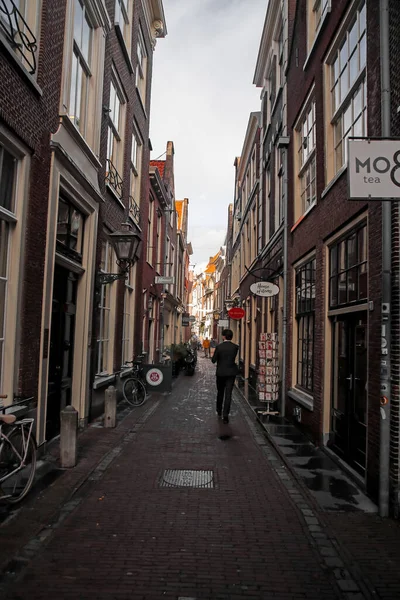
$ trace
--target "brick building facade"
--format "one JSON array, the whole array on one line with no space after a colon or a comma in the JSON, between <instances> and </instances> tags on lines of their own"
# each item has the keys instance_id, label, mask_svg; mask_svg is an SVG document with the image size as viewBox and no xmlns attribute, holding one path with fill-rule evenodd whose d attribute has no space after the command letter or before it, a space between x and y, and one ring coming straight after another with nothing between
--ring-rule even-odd
<instances>
[{"instance_id":1,"label":"brick building facade","mask_svg":"<svg viewBox=\"0 0 400 600\"><path fill-rule=\"evenodd\" d=\"M3 322L1 390L12 410L32 410L37 422L37 437L40 444L56 435L59 429L60 410L70 403L76 408L81 425L102 410L104 386L116 380L115 372L140 349L134 346L135 333L144 311L139 269L135 266L130 270L128 279L105 282L107 273L118 274L116 256L108 237L127 221L145 246L147 233L142 230L149 208L149 118L153 52L157 38L167 34L161 0L137 2L126 0L36 0L22 4L7 2L9 18L2 15L0 65L1 76L2 181L6 188L2 203L3 243L8 243L3 260L2 315ZM20 46L10 43L20 38Z\"/></svg>"}]
</instances>

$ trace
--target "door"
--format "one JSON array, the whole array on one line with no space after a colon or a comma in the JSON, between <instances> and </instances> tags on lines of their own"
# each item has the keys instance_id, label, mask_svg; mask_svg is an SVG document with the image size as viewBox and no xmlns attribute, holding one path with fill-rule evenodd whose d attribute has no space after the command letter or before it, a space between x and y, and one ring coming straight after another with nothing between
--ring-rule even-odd
<instances>
[{"instance_id":1,"label":"door","mask_svg":"<svg viewBox=\"0 0 400 600\"><path fill-rule=\"evenodd\" d=\"M365 476L366 456L367 421L367 313L354 313L337 317L334 323L333 376L333 396L331 416L332 420L332 447L353 469Z\"/></svg>"},{"instance_id":2,"label":"door","mask_svg":"<svg viewBox=\"0 0 400 600\"><path fill-rule=\"evenodd\" d=\"M67 405L71 404L73 357L74 335L75 331L76 295L77 280L76 275L66 269L56 265L54 275L50 344L49 363L47 409L46 422L46 439L49 440L58 434L60 429L60 411Z\"/></svg>"}]
</instances>

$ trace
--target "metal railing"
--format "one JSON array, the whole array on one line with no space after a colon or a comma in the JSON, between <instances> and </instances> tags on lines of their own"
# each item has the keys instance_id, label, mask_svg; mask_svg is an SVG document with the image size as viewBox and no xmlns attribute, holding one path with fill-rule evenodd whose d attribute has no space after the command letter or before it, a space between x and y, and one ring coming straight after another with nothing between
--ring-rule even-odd
<instances>
[{"instance_id":1,"label":"metal railing","mask_svg":"<svg viewBox=\"0 0 400 600\"><path fill-rule=\"evenodd\" d=\"M13 0L0 0L0 27L12 47L20 56L24 65L32 76L35 74L37 67L36 53L37 49L37 39L25 20L23 16L15 4Z\"/></svg>"},{"instance_id":2,"label":"metal railing","mask_svg":"<svg viewBox=\"0 0 400 600\"><path fill-rule=\"evenodd\" d=\"M139 226L140 224L140 210L139 206L136 202L132 196L129 196L129 215L135 223Z\"/></svg>"},{"instance_id":3,"label":"metal railing","mask_svg":"<svg viewBox=\"0 0 400 600\"><path fill-rule=\"evenodd\" d=\"M122 197L123 180L119 174L116 168L113 164L110 159L106 159L106 164L107 168L106 173L106 180L112 187L120 198Z\"/></svg>"}]
</instances>

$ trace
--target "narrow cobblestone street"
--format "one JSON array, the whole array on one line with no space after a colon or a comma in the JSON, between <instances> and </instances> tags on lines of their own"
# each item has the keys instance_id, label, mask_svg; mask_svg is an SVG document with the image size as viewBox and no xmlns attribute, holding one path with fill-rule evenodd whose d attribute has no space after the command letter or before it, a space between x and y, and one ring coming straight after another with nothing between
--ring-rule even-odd
<instances>
[{"instance_id":1,"label":"narrow cobblestone street","mask_svg":"<svg viewBox=\"0 0 400 600\"><path fill-rule=\"evenodd\" d=\"M200 357L194 377L179 376L171 395L149 400L140 410L127 413L114 431L91 427L81 439L103 435L103 446L80 447L80 462L77 469L65 472L36 498L32 498L0 527L1 597L10 600L68 599L175 600L274 598L285 600L345 598L355 600L366 598L396 599L400 595L400 578L397 567L400 548L400 529L397 523L370 514L322 511L273 450L244 399L236 391L229 427L219 424L215 412L214 366L206 359ZM201 471L211 487L168 487L168 470Z\"/></svg>"}]
</instances>

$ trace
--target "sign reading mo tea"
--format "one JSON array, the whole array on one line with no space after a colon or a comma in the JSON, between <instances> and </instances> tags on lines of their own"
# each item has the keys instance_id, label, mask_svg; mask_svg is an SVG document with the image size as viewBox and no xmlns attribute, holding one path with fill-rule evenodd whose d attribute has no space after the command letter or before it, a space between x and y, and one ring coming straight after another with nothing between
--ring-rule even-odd
<instances>
[{"instance_id":1,"label":"sign reading mo tea","mask_svg":"<svg viewBox=\"0 0 400 600\"><path fill-rule=\"evenodd\" d=\"M348 193L349 199L369 199L400 198L400 140L391 140L350 138L348 142Z\"/></svg>"}]
</instances>

